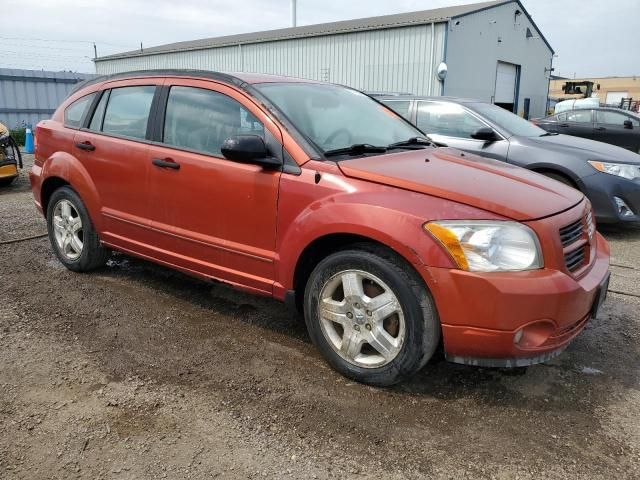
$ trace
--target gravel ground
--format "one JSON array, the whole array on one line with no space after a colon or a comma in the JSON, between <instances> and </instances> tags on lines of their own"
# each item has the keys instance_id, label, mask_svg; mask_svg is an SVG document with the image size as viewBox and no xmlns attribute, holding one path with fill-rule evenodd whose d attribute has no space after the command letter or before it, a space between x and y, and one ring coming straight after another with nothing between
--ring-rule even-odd
<instances>
[{"instance_id":1,"label":"gravel ground","mask_svg":"<svg viewBox=\"0 0 640 480\"><path fill-rule=\"evenodd\" d=\"M0 246L0 478L197 478L314 478L589 479L640 478L640 272L640 227L605 230L613 251L611 293L602 311L562 356L547 364L514 370L472 368L434 360L413 380L388 390L353 384L328 368L310 343L303 325L276 301L254 297L122 255L115 255L106 268L88 275L70 273L56 261L46 238ZM0 241L43 233L46 225L36 212L24 172L17 183L0 191Z\"/></svg>"}]
</instances>

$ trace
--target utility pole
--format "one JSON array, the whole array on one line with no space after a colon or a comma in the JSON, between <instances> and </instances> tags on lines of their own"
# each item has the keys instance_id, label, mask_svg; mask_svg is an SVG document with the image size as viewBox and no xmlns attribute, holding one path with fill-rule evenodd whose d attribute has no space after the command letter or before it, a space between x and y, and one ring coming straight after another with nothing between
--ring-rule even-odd
<instances>
[{"instance_id":1,"label":"utility pole","mask_svg":"<svg viewBox=\"0 0 640 480\"><path fill-rule=\"evenodd\" d=\"M296 27L297 25L297 14L296 9L297 5L297 0L290 0L291 20L291 27Z\"/></svg>"},{"instance_id":2,"label":"utility pole","mask_svg":"<svg viewBox=\"0 0 640 480\"><path fill-rule=\"evenodd\" d=\"M94 59L97 58L97 47L95 42L93 43L94 55Z\"/></svg>"}]
</instances>

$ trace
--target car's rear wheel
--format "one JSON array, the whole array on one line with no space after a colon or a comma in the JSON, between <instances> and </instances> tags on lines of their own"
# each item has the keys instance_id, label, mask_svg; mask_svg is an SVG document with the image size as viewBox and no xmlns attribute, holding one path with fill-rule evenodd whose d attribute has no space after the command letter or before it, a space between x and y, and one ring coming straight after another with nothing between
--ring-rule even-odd
<instances>
[{"instance_id":1,"label":"car's rear wheel","mask_svg":"<svg viewBox=\"0 0 640 480\"><path fill-rule=\"evenodd\" d=\"M91 221L85 206L76 192L67 185L56 190L52 195L49 201L47 211L47 223L49 238L57 258L69 269L78 272L85 272L93 270L105 264L109 254L107 250L100 244L99 238Z\"/></svg>"},{"instance_id":2,"label":"car's rear wheel","mask_svg":"<svg viewBox=\"0 0 640 480\"><path fill-rule=\"evenodd\" d=\"M385 249L374 246L366 246L361 249L346 250L331 255L320 262L312 273L305 291L305 320L312 340L331 365L342 374L356 381L377 386L386 386L396 383L413 374L423 367L433 354L440 340L440 326L434 304L423 282L402 258Z\"/></svg>"}]
</instances>

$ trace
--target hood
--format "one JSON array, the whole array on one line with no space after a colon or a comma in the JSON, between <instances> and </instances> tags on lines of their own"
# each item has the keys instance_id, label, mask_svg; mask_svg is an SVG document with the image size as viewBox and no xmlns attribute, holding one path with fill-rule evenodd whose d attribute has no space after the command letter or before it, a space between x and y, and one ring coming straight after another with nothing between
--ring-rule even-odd
<instances>
[{"instance_id":1,"label":"hood","mask_svg":"<svg viewBox=\"0 0 640 480\"><path fill-rule=\"evenodd\" d=\"M519 144L543 148L546 152L553 151L562 154L568 154L580 157L585 160L597 160L640 164L640 155L633 152L617 146L601 142L574 136L560 134L540 137L516 137Z\"/></svg>"},{"instance_id":2,"label":"hood","mask_svg":"<svg viewBox=\"0 0 640 480\"><path fill-rule=\"evenodd\" d=\"M583 198L582 193L556 181L522 168L467 153L451 148L439 148L407 151L395 154L380 155L340 161L338 166L346 176L388 185L455 201L519 221L538 219L563 211L579 203Z\"/></svg>"}]
</instances>

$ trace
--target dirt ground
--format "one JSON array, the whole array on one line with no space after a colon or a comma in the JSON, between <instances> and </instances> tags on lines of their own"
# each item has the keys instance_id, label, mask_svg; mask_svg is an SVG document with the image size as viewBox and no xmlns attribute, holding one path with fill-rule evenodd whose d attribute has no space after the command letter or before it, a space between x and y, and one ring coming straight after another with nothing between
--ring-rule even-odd
<instances>
[{"instance_id":1,"label":"dirt ground","mask_svg":"<svg viewBox=\"0 0 640 480\"><path fill-rule=\"evenodd\" d=\"M327 367L309 341L303 325L276 301L245 294L122 255L115 255L106 268L88 275L70 273L54 258L47 238L0 245L0 479L136 478L316 478L587 479L640 478L640 228L606 229L613 253L611 293L601 313L562 356L546 364L518 370L480 369L434 360L411 381L387 390L351 383ZM44 232L46 227L34 208L25 171L17 183L0 191L0 242Z\"/></svg>"}]
</instances>

